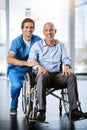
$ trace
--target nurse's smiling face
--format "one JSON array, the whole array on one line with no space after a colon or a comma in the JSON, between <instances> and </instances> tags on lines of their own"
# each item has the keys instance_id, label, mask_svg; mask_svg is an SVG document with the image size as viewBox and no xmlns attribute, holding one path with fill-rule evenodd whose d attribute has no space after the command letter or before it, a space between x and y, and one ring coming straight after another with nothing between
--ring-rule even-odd
<instances>
[{"instance_id":1,"label":"nurse's smiling face","mask_svg":"<svg viewBox=\"0 0 87 130\"><path fill-rule=\"evenodd\" d=\"M23 37L23 39L27 40L25 41L30 41L31 39L31 37L34 31L34 26L32 22L28 22L24 23L24 25L22 29Z\"/></svg>"}]
</instances>

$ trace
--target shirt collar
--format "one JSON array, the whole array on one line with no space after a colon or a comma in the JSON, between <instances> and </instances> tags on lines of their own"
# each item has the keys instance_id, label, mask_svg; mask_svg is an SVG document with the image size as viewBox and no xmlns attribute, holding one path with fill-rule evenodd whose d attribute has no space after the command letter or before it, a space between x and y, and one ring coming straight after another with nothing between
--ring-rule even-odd
<instances>
[{"instance_id":1,"label":"shirt collar","mask_svg":"<svg viewBox=\"0 0 87 130\"><path fill-rule=\"evenodd\" d=\"M48 46L43 39L43 47L46 46ZM50 46L52 46L56 45L56 43L52 43L54 44Z\"/></svg>"},{"instance_id":2,"label":"shirt collar","mask_svg":"<svg viewBox=\"0 0 87 130\"><path fill-rule=\"evenodd\" d=\"M43 47L46 46L47 46L47 45L43 39Z\"/></svg>"}]
</instances>

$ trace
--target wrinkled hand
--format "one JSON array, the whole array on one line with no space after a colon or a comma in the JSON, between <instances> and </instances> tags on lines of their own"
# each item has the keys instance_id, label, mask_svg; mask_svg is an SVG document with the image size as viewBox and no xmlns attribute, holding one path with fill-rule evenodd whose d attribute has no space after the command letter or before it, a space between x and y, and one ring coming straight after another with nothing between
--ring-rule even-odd
<instances>
[{"instance_id":1,"label":"wrinkled hand","mask_svg":"<svg viewBox=\"0 0 87 130\"><path fill-rule=\"evenodd\" d=\"M69 66L64 66L62 73L62 75L70 75L68 74L73 73Z\"/></svg>"},{"instance_id":2,"label":"wrinkled hand","mask_svg":"<svg viewBox=\"0 0 87 130\"><path fill-rule=\"evenodd\" d=\"M39 65L38 67L38 71L37 75L40 75L41 73L45 74L49 74L48 73L43 67Z\"/></svg>"}]
</instances>

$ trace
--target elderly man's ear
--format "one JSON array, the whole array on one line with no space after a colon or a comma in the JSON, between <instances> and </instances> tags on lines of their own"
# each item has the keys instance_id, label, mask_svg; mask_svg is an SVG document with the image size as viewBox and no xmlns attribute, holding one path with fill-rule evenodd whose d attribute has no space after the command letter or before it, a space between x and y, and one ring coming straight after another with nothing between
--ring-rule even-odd
<instances>
[{"instance_id":1,"label":"elderly man's ear","mask_svg":"<svg viewBox=\"0 0 87 130\"><path fill-rule=\"evenodd\" d=\"M55 43L58 43L61 42L57 39L55 39ZM56 28L55 31L55 35L57 31L57 30Z\"/></svg>"}]
</instances>

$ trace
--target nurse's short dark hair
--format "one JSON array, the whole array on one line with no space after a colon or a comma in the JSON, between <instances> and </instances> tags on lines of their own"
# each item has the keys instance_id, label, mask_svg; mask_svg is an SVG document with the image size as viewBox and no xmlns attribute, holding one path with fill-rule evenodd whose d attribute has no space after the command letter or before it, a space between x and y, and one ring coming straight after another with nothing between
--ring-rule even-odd
<instances>
[{"instance_id":1,"label":"nurse's short dark hair","mask_svg":"<svg viewBox=\"0 0 87 130\"><path fill-rule=\"evenodd\" d=\"M25 18L22 22L21 25L21 29L25 28L24 27L24 25L26 22L30 22L33 23L34 29L35 27L35 23L33 19L29 18Z\"/></svg>"}]
</instances>

